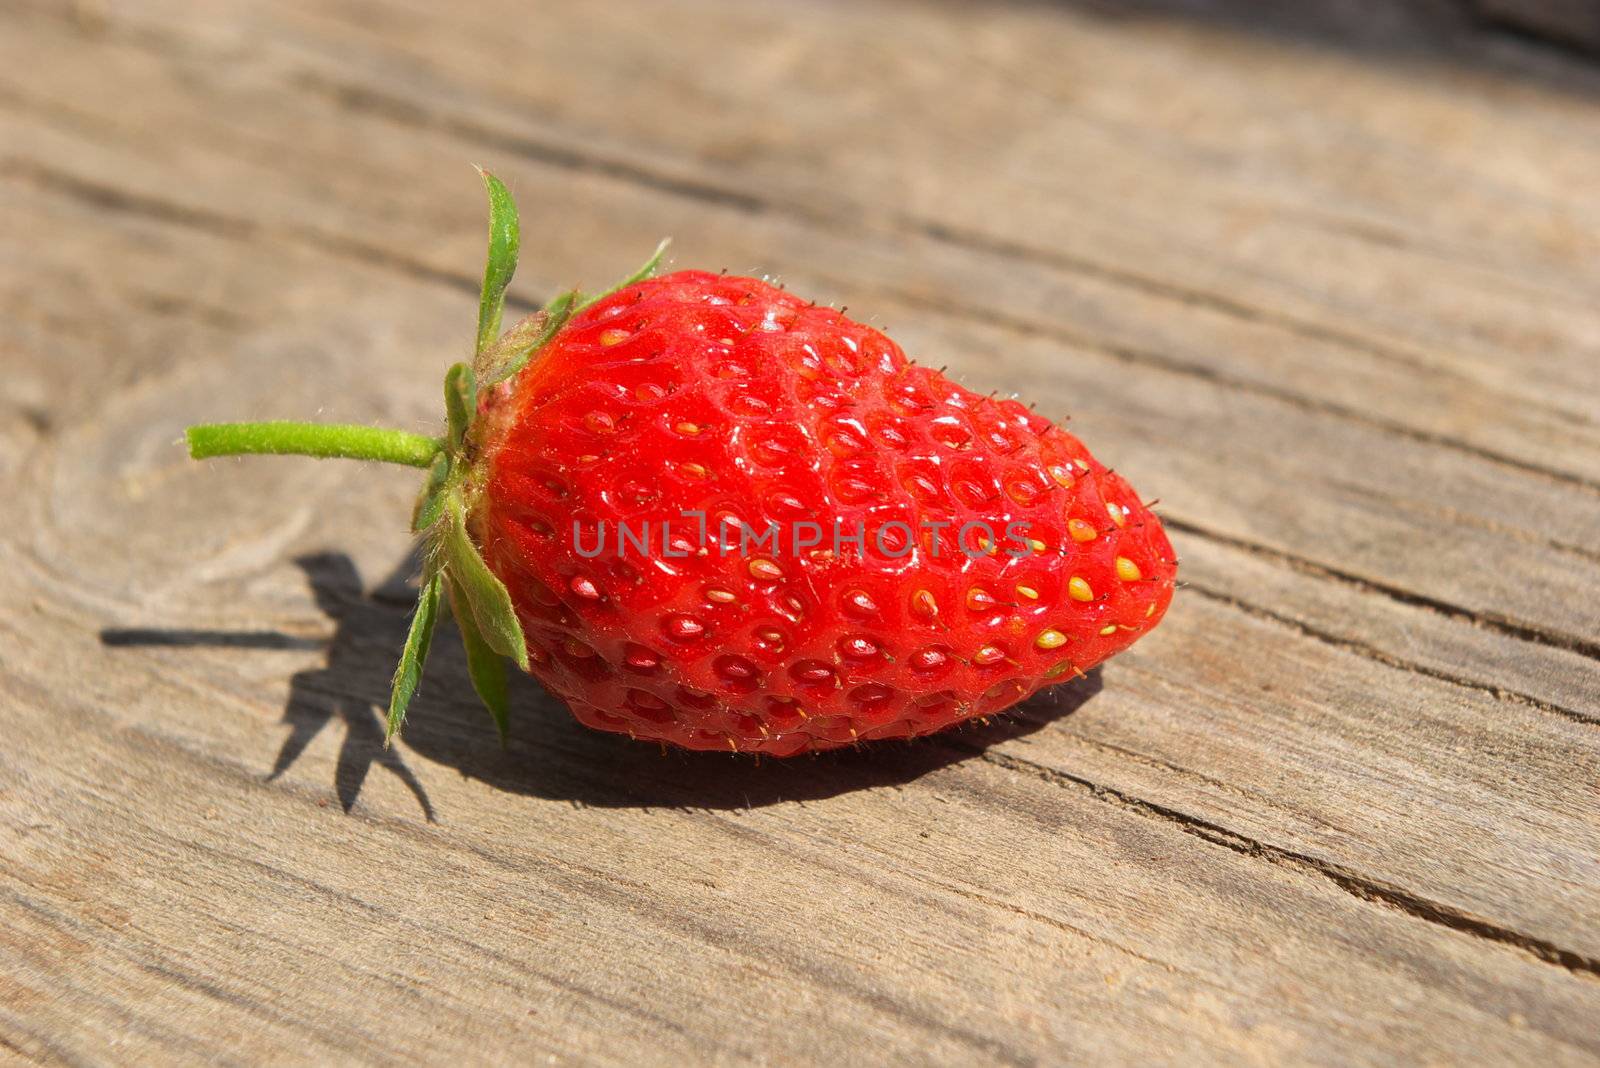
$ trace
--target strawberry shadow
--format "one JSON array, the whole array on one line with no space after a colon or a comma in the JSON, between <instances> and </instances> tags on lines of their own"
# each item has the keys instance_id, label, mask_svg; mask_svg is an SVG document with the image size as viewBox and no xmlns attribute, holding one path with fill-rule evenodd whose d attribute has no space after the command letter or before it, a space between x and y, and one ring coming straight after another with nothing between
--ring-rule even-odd
<instances>
[{"instance_id":1,"label":"strawberry shadow","mask_svg":"<svg viewBox=\"0 0 1600 1068\"><path fill-rule=\"evenodd\" d=\"M513 708L518 710L507 747L500 749L481 708L464 704L457 720L456 705L429 707L427 719L408 717L406 744L417 753L505 791L599 807L748 809L789 802L817 801L859 790L903 786L925 775L978 754L991 745L1027 735L1072 712L1100 690L1100 675L1092 671L1086 680L1039 695L1009 714L926 738L868 743L858 747L780 760L743 754L670 749L583 727L531 678L513 679ZM461 686L468 685L463 664Z\"/></svg>"},{"instance_id":2,"label":"strawberry shadow","mask_svg":"<svg viewBox=\"0 0 1600 1068\"><path fill-rule=\"evenodd\" d=\"M1100 672L1039 694L1007 714L928 738L867 744L857 748L783 760L728 753L686 752L587 729L531 678L514 672L511 681L513 722L507 746L499 746L492 724L473 695L458 637L446 622L434 641L423 687L408 713L403 743L386 751L382 744L382 719L393 669L404 640L415 595L407 580L417 572L415 556L408 557L368 592L353 562L342 553L321 553L297 558L319 607L335 625L324 666L295 674L283 718L290 731L265 778L283 775L319 733L340 721L345 729L333 784L341 805L349 812L374 764L401 779L430 821L435 817L425 790L402 756L406 750L506 792L597 807L737 809L820 800L857 790L900 786L978 753L992 745L1026 735L1072 713L1101 690ZM101 641L108 646L197 646L254 649L303 648L312 642L269 631L142 630L102 630Z\"/></svg>"}]
</instances>

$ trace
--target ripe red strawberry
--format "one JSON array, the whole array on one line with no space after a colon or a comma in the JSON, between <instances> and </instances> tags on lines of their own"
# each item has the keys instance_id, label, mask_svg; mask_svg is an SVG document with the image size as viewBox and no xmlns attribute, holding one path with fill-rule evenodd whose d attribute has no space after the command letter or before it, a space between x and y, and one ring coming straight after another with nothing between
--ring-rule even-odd
<instances>
[{"instance_id":1,"label":"ripe red strawberry","mask_svg":"<svg viewBox=\"0 0 1600 1068\"><path fill-rule=\"evenodd\" d=\"M441 440L340 427L340 434L391 434L383 443L318 442L294 425L194 428L192 452L297 451L398 460L431 468L415 526L429 539L429 568L390 715L396 730L421 669L439 597L449 589L479 692L505 730L504 654L521 662L589 726L692 748L766 752L784 756L872 739L915 736L1001 710L1122 650L1160 621L1172 595L1176 564L1160 523L1122 479L1099 464L1075 438L1015 401L979 396L912 362L882 333L758 280L687 271L634 281L596 300L569 293L497 340L500 301L515 257L515 216L502 186L486 177L495 209L476 370L458 364L446 382L451 426Z\"/></svg>"}]
</instances>

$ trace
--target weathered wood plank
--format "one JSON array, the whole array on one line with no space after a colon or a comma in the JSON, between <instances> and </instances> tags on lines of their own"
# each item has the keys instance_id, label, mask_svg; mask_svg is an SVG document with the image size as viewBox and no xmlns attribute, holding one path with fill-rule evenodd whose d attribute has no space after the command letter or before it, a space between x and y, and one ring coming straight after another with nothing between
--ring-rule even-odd
<instances>
[{"instance_id":1,"label":"weathered wood plank","mask_svg":"<svg viewBox=\"0 0 1600 1068\"><path fill-rule=\"evenodd\" d=\"M1589 237L1565 229L1593 216L1572 178L1593 162L1595 113L1543 86L1445 70L1408 81L1358 60L1155 22L1104 23L1059 7L841 5L804 22L779 5L561 14L557 33L519 17L488 43L480 17L402 6L145 8L66 20L44 6L6 13L0 83L0 331L8 378L0 422L0 477L16 520L0 536L0 856L0 1049L59 1059L485 1056L585 1059L1121 1061L1596 1060L1600 924L1600 665L1593 654L1600 534ZM949 739L778 766L668 756L583 732L524 682L513 750L499 756L446 640L400 757L383 757L374 718L404 626L404 531L410 476L306 464L186 465L171 444L188 418L305 413L427 427L436 416L433 377L468 334L481 223L461 161L501 168L544 226L522 280L531 291L609 274L662 228L679 231L684 261L782 269L798 287L872 306L907 346L1081 416L1084 436L1168 500L1191 589L1164 629L1057 708ZM649 62L675 18L699 27L715 15L739 49L697 35L668 71ZM1207 114L1135 100L1183 80ZM1306 127L1285 103L1314 99L1319 123ZM716 112L742 93L770 106ZM672 94L639 95L645 71ZM871 45L891 25L906 48Z\"/></svg>"},{"instance_id":2,"label":"weathered wood plank","mask_svg":"<svg viewBox=\"0 0 1600 1068\"><path fill-rule=\"evenodd\" d=\"M1225 447L1225 443L1207 442L1206 433L1203 427L1190 428L1185 426L1169 440L1163 440L1152 451L1160 451L1163 446L1177 454L1189 454L1196 442L1206 442L1209 448L1201 450L1201 460L1208 464L1215 460L1214 449ZM1135 412L1130 421L1132 425L1125 436L1131 439L1141 436L1138 424L1166 417L1167 413L1151 404L1150 409ZM1047 360L1051 358L1050 350L1053 346L1046 344L1038 344L1033 347L1038 350L1037 356L1021 355L1016 358L1016 362L1025 367L1031 365L1030 360ZM1185 395L1175 401L1163 402L1164 407L1180 410L1195 410L1193 396ZM1192 473L1191 481L1195 484L1209 489L1203 469L1196 468ZM1250 456L1239 464L1240 467L1260 467L1261 457ZM1304 434L1303 425L1295 421L1284 428L1287 433ZM1114 408L1118 403L1113 395L1117 390L1107 390L1105 407ZM1530 514L1538 510L1532 503L1523 506L1520 510ZM978 350L995 347L995 341L984 344L971 346ZM1266 421L1261 416L1252 414L1251 423L1260 424ZM1348 449L1350 444L1341 438L1337 440L1337 447ZM1308 476L1304 471L1298 470L1294 473L1302 480ZM1117 380L1118 388L1127 386L1126 380ZM1087 375L1091 380L1103 376ZM956 345L954 350L959 351L964 346ZM1177 444L1181 439L1188 447ZM1518 509L1501 509L1505 511L1515 511ZM1310 465L1314 471L1316 463Z\"/></svg>"},{"instance_id":3,"label":"weathered wood plank","mask_svg":"<svg viewBox=\"0 0 1600 1068\"><path fill-rule=\"evenodd\" d=\"M200 479L209 484L210 489L194 494L179 492L175 497L153 500L147 496L130 501L124 506L135 509L168 508L170 500L194 499L198 509L184 525L186 529L202 527L215 513L219 506L216 494L225 491L230 484L236 498L225 505L225 509L241 508L240 526L229 528L241 531L256 529L272 531L286 525L290 527L286 537L303 542L310 535L287 524L277 512L285 500L297 490L290 487L305 486L306 472L286 470L282 465L256 464L244 469L218 472L174 466L163 459L158 466L168 472L163 478ZM122 609L129 617L129 622L149 624L153 616L174 626L193 626L211 623L231 624L241 626L259 622L260 614L256 609L243 614L224 613L220 621L216 615L216 608L204 609L203 604L195 605L180 590L187 589L202 595L207 585L213 588L212 598L232 587L239 579L229 580L230 573L242 565L247 569L240 579L249 580L253 570L268 563L272 557L252 548L241 560L237 553L237 546L225 546L226 550L234 554L232 562L225 556L219 564L201 570L203 575L184 579L181 586L172 592L178 594L176 601L168 603L165 598L153 599L151 590ZM216 659L212 665L218 675L204 684L184 686L180 692L216 694L219 686L231 692L233 701L243 700L257 709L254 719L259 737L254 746L264 767L269 750L277 745L277 732L266 726L274 707L262 702L256 694L259 688L270 691L288 672L277 665L282 661L276 656L266 663L258 663L248 674L241 676L237 655L226 655ZM313 505L326 516L326 525L315 535L337 544L370 544L373 538L364 515L378 513L382 508L403 509L403 487L397 487L395 499L385 500L382 494L375 496L357 489L357 478L341 478L320 492L328 494L322 503ZM103 425L76 431L71 440L77 457L69 474L69 483L85 479L88 486L99 484L102 470L109 468L115 471L115 451L119 442L126 440L126 431L132 426L146 425L154 411L135 405L132 410L111 409ZM290 332L299 342L298 352L294 342L281 343L273 353L278 359L254 373L260 376L277 376L290 383L332 374L340 374L340 361L327 359L335 350L315 348L316 344L337 345L347 340L336 336L333 342L315 340L330 324L314 321L308 324L297 324ZM151 695L125 719L125 728L135 727L146 714L153 721L170 721L174 710L187 708L179 713L190 721L185 729L199 731L208 743L205 748L213 754L236 754L252 747L242 738L216 735L217 728L236 718L222 713L210 702L197 702L174 699L169 703ZM399 319L386 325L385 329L396 331L401 338L410 336L410 326L427 331L426 318L447 318L449 305L465 301L451 292L429 296L441 287L425 286L407 286L405 297L391 313L399 312ZM1115 745L1128 743L1128 737L1105 732L1105 724L1118 724L1122 715L1136 714L1143 703L1154 698L1142 691L1137 701L1132 699L1132 690L1126 680L1119 684L1119 689L1128 688L1131 708L1119 708L1116 714L1108 713L1090 733L1098 743ZM181 678L191 670L196 651L182 648L157 660L154 678L165 676ZM388 666L386 649L376 649L365 665L367 692L374 699L381 695ZM61 531L62 539L72 556L82 555L84 569L93 568L92 556L104 554L95 548L106 535L90 531L75 548L69 532ZM472 749L471 739L475 736L480 751L489 744L489 734L483 724L471 727L473 713L462 702L459 714L463 722L451 724L467 739L467 749ZM321 761L311 754L312 763L296 772L305 777L300 780L319 787L328 781L333 756L324 751ZM327 266L315 270L311 261L296 266L301 283L317 288L325 295L329 292ZM263 606L294 600L293 591L280 591L280 587L286 584L282 577L274 577L268 589L252 591ZM1184 782L1185 776L1178 776L1179 788L1174 791L1169 784L1156 783L1166 794L1156 792L1166 803L1176 798L1186 805L1193 805L1196 793L1192 782ZM399 347L400 365L425 364L431 357L425 347L409 342ZM366 788L368 792L378 791L378 804L383 803L385 786L392 795L399 789L398 782L380 770L369 780ZM1093 761L1085 761L1080 754L1074 754L1074 759L1065 765L1069 772L1098 774L1105 770ZM1196 707L1202 710L1207 706L1203 702L1174 713L1169 712L1148 717L1160 724L1192 717ZM391 292L402 284L379 273L376 279L356 283L363 289L382 289ZM139 524L129 522L126 510L119 514L114 510L106 519L106 530L126 529ZM314 632L314 621L305 617L304 607L292 619L295 633ZM1114 769L1123 779L1122 786L1133 784L1143 788L1149 785L1137 775L1130 775L1128 767L1119 766ZM84 591L63 590L52 582L53 595L48 600L72 602L74 594L84 596ZM253 376L228 387L248 396L247 391L264 387ZM1200 746L1181 744L1173 746L1191 760L1199 748L1212 749L1216 744L1208 740ZM416 813L416 805L413 799L402 794L391 799L403 812ZM614 757L589 753L586 760L581 754L575 763L602 766ZM1246 653L1249 658L1276 664L1282 657L1282 653L1269 650L1264 653ZM403 622L403 609L394 606L388 612L389 625L397 629ZM146 479L127 477L128 472L117 472L117 481L127 484L137 485ZM1036 739L1022 751L1030 762L1037 762ZM152 428L151 437L156 440L170 440L171 432ZM82 492L88 498L106 502L106 494L90 489ZM240 305L240 313L248 317L258 313L249 301ZM1274 709L1270 706L1245 706L1246 711L1271 714ZM403 541L392 531L388 539L392 551L397 551ZM1138 737L1138 743L1149 749L1153 738L1159 738L1159 734ZM360 345L371 344L373 339L348 338L349 343ZM135 692L143 691L151 684L146 681L132 683ZM248 370L250 360L231 365L233 370ZM1263 818L1259 812L1250 812L1251 805L1245 805L1246 813L1258 821ZM452 685L449 679L441 679L435 684L442 690ZM1272 793L1282 795L1286 788L1282 783L1275 784ZM428 753L428 733L418 744ZM542 747L548 746L548 740L542 737L532 743ZM24 595L6 598L11 603L22 603ZM1553 901L1540 900L1536 905L1556 907ZM365 743L371 745L376 737L369 732ZM523 776L512 776L510 782L527 781ZM1426 761L1430 754L1423 752L1418 755L1419 761ZM1184 665L1190 662L1189 658L1179 657L1176 662ZM1281 762L1283 752L1274 750L1274 758ZM59 469L52 480L59 483L62 473ZM66 570L82 573L82 569L73 565ZM353 386L349 386L354 397L362 393ZM1175 627L1186 617L1174 616ZM336 475L338 468L324 469L331 475ZM1251 725L1242 726L1243 733L1250 733ZM196 617L196 608L209 614ZM1251 828L1264 837L1271 837L1257 828ZM314 486L321 482L322 474L320 469ZM295 355L283 360L284 350ZM446 744L463 745L458 738ZM558 750L554 756L572 757ZM197 255L193 259L198 265L204 258ZM1282 815L1274 813L1273 818L1281 823ZM1229 625L1237 629L1242 623L1235 621ZM1271 831L1281 832L1282 826L1273 826ZM1239 813L1227 812L1230 821ZM163 576L170 585L174 576ZM195 533L204 537L204 531L196 528ZM362 403L370 403L370 398L362 396ZM1348 853L1348 845L1344 844L1341 853ZM180 254L188 251L179 243ZM58 542L55 550L58 555L62 549ZM300 388L315 390L314 386L307 385ZM411 355L402 355L407 350L414 350ZM1452 877L1458 877L1460 872L1451 872ZM537 836L530 836L530 840L539 840ZM295 578L291 572L289 583ZM1458 893L1461 887L1452 887ZM259 583L261 579L250 580Z\"/></svg>"}]
</instances>

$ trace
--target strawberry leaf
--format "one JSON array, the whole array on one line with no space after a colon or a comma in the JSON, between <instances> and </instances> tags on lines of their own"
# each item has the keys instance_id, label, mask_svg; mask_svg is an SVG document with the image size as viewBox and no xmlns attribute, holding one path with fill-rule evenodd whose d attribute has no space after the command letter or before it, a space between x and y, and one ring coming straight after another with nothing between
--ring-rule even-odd
<instances>
[{"instance_id":1,"label":"strawberry leaf","mask_svg":"<svg viewBox=\"0 0 1600 1068\"><path fill-rule=\"evenodd\" d=\"M385 745L389 744L402 725L408 706L418 687L424 669L437 619L437 612L442 579L436 574L425 582L421 590L402 653L393 680L385 734Z\"/></svg>"},{"instance_id":2,"label":"strawberry leaf","mask_svg":"<svg viewBox=\"0 0 1600 1068\"><path fill-rule=\"evenodd\" d=\"M494 651L515 661L521 670L528 671L528 658L524 636L508 591L499 578L488 568L466 530L464 507L458 493L447 494L447 509L437 543L443 566L458 585L481 635Z\"/></svg>"},{"instance_id":3,"label":"strawberry leaf","mask_svg":"<svg viewBox=\"0 0 1600 1068\"><path fill-rule=\"evenodd\" d=\"M490 203L490 225L487 262L481 291L476 352L482 352L499 337L506 290L516 269L520 242L519 223L516 206L507 188L496 176L480 169Z\"/></svg>"},{"instance_id":4,"label":"strawberry leaf","mask_svg":"<svg viewBox=\"0 0 1600 1068\"><path fill-rule=\"evenodd\" d=\"M509 729L509 708L508 683L505 659L491 648L478 629L469 605L458 584L452 581L450 585L452 606L467 658L469 672L475 691L495 722L502 745L507 743Z\"/></svg>"}]
</instances>

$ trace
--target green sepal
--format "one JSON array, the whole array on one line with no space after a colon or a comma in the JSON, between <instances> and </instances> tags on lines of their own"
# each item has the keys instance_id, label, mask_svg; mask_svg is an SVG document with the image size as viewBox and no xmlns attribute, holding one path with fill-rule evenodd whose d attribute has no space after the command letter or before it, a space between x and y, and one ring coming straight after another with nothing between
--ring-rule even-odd
<instances>
[{"instance_id":1,"label":"green sepal","mask_svg":"<svg viewBox=\"0 0 1600 1068\"><path fill-rule=\"evenodd\" d=\"M574 314L592 304L636 283L651 277L655 274L665 253L671 242L671 238L665 238L658 245L652 254L640 268L605 291L592 295L579 293L576 305L572 310Z\"/></svg>"},{"instance_id":2,"label":"green sepal","mask_svg":"<svg viewBox=\"0 0 1600 1068\"><path fill-rule=\"evenodd\" d=\"M435 573L425 581L421 589L402 653L393 680L385 733L385 746L389 744L402 725L408 707L419 685L428 655L432 637L437 621L437 614L442 582L442 577Z\"/></svg>"},{"instance_id":3,"label":"green sepal","mask_svg":"<svg viewBox=\"0 0 1600 1068\"><path fill-rule=\"evenodd\" d=\"M482 703L493 719L503 746L507 743L509 735L509 702L508 677L505 658L491 648L478 629L465 596L455 582L450 582L452 608L465 651L472 684Z\"/></svg>"},{"instance_id":4,"label":"green sepal","mask_svg":"<svg viewBox=\"0 0 1600 1068\"><path fill-rule=\"evenodd\" d=\"M476 413L477 403L477 388L473 368L465 363L456 363L447 371L444 387L447 418L447 439L450 451L455 454L460 451L468 429Z\"/></svg>"},{"instance_id":5,"label":"green sepal","mask_svg":"<svg viewBox=\"0 0 1600 1068\"><path fill-rule=\"evenodd\" d=\"M486 385L491 385L503 380L508 375L501 373L514 362L518 368L525 365L536 347L549 337L545 328L549 313L539 310L521 319L493 344L478 354L474 361L474 369L478 380Z\"/></svg>"},{"instance_id":6,"label":"green sepal","mask_svg":"<svg viewBox=\"0 0 1600 1068\"><path fill-rule=\"evenodd\" d=\"M437 523L444 510L446 488L450 486L453 467L448 455L441 453L430 467L427 479L414 507L411 530L415 533L422 533Z\"/></svg>"},{"instance_id":7,"label":"green sepal","mask_svg":"<svg viewBox=\"0 0 1600 1068\"><path fill-rule=\"evenodd\" d=\"M573 315L599 300L654 275L671 240L665 238L646 261L636 271L601 293L590 295L575 289L564 291L550 300L542 310L526 317L493 344L485 346L480 342L479 355L475 363L479 381L485 389L498 384L519 373L534 355L548 343Z\"/></svg>"},{"instance_id":8,"label":"green sepal","mask_svg":"<svg viewBox=\"0 0 1600 1068\"><path fill-rule=\"evenodd\" d=\"M436 543L439 557L435 566L444 568L459 588L481 635L490 647L498 653L515 661L520 669L527 671L529 664L524 636L508 591L503 583L488 567L467 532L463 504L458 493L448 493L446 497L446 510Z\"/></svg>"},{"instance_id":9,"label":"green sepal","mask_svg":"<svg viewBox=\"0 0 1600 1068\"><path fill-rule=\"evenodd\" d=\"M530 324L530 337L518 337L514 352L507 353L504 361L491 377L486 377L483 384L487 387L495 385L512 377L522 370L534 354L544 347L567 322L573 313L579 294L577 290L569 290L552 299L542 311L522 322ZM542 321L537 322L537 333L532 330L533 321L543 315Z\"/></svg>"},{"instance_id":10,"label":"green sepal","mask_svg":"<svg viewBox=\"0 0 1600 1068\"><path fill-rule=\"evenodd\" d=\"M496 176L479 168L490 202L490 225L487 260L481 293L476 347L474 352L481 352L492 344L499 336L506 290L516 269L520 242L518 213L514 201L506 187Z\"/></svg>"}]
</instances>

